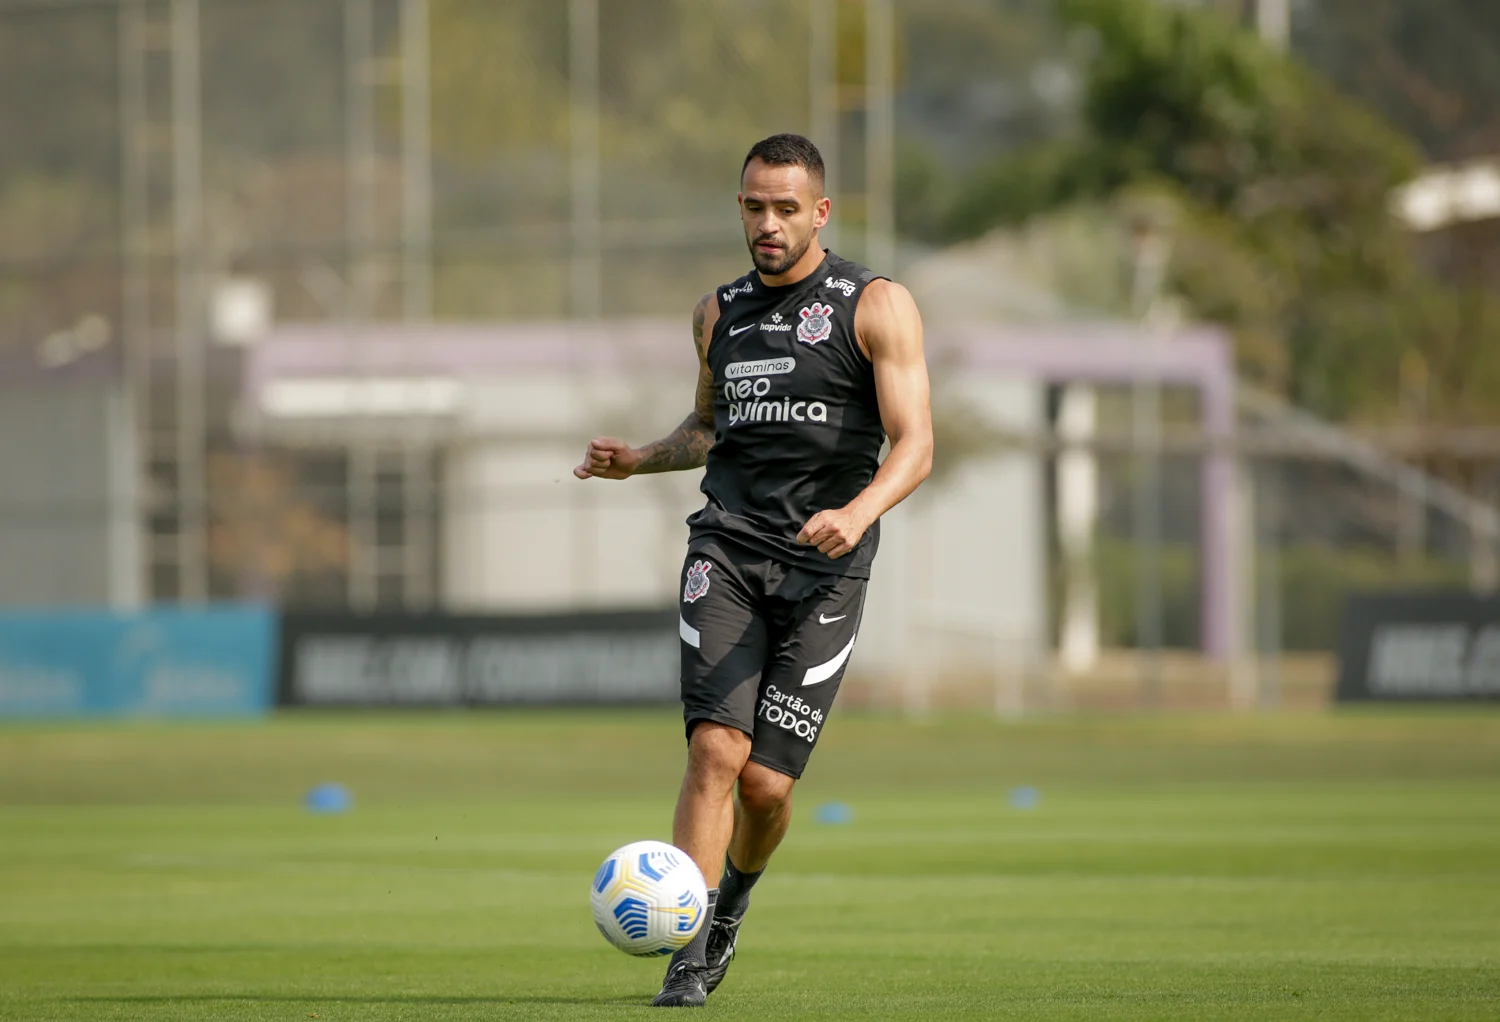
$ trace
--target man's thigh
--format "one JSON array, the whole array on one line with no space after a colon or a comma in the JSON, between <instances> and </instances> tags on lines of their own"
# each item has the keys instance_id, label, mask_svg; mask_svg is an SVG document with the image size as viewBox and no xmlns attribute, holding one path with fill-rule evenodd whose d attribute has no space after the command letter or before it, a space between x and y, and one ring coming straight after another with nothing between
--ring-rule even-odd
<instances>
[{"instance_id":1,"label":"man's thigh","mask_svg":"<svg viewBox=\"0 0 1500 1022\"><path fill-rule=\"evenodd\" d=\"M790 608L778 623L777 636L756 702L751 760L794 778L800 777L824 728L854 647L863 611L867 580L832 577Z\"/></svg>"},{"instance_id":2,"label":"man's thigh","mask_svg":"<svg viewBox=\"0 0 1500 1022\"><path fill-rule=\"evenodd\" d=\"M690 550L683 566L680 612L681 688L686 733L690 739L696 722L707 720L733 726L753 737L755 726L755 704L769 653L769 629L760 611L754 563L717 544L706 544Z\"/></svg>"}]
</instances>

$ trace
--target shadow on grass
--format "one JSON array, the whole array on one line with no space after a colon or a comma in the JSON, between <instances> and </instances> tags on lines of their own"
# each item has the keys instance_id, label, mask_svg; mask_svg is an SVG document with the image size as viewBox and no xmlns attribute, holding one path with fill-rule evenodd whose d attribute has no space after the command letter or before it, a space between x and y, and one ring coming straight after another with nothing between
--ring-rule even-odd
<instances>
[{"instance_id":1,"label":"shadow on grass","mask_svg":"<svg viewBox=\"0 0 1500 1022\"><path fill-rule=\"evenodd\" d=\"M502 996L393 995L389 996L297 996L281 994L214 994L204 995L182 994L178 995L159 995L83 996L60 998L69 1002L107 1004L182 1004L198 1002L243 1002L296 1003L315 1007L320 1004L417 1004L440 1005L475 1004L548 1004L649 1005L650 995L630 997L616 996Z\"/></svg>"}]
</instances>

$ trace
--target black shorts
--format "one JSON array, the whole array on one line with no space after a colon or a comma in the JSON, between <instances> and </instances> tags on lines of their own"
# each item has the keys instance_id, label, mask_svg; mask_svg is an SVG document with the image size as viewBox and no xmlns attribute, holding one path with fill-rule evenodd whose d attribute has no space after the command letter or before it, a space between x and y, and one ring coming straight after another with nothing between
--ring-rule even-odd
<instances>
[{"instance_id":1,"label":"black shorts","mask_svg":"<svg viewBox=\"0 0 1500 1022\"><path fill-rule=\"evenodd\" d=\"M856 640L868 580L816 572L783 563L716 536L700 536L691 541L682 574L681 635L681 691L688 739L697 722L709 720L737 728L752 738L751 760L794 778L799 778L825 725Z\"/></svg>"}]
</instances>

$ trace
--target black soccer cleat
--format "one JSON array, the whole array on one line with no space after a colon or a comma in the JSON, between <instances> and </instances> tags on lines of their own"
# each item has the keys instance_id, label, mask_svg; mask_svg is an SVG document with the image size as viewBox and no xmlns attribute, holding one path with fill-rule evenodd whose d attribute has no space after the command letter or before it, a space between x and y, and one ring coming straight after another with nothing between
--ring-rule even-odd
<instances>
[{"instance_id":1,"label":"black soccer cleat","mask_svg":"<svg viewBox=\"0 0 1500 1022\"><path fill-rule=\"evenodd\" d=\"M743 918L715 917L710 924L710 932L707 939L706 993L712 993L722 981L735 954L738 930Z\"/></svg>"},{"instance_id":2,"label":"black soccer cleat","mask_svg":"<svg viewBox=\"0 0 1500 1022\"><path fill-rule=\"evenodd\" d=\"M680 961L669 969L661 991L651 1003L654 1007L703 1007L708 993L705 982L707 970L702 964L692 960Z\"/></svg>"}]
</instances>

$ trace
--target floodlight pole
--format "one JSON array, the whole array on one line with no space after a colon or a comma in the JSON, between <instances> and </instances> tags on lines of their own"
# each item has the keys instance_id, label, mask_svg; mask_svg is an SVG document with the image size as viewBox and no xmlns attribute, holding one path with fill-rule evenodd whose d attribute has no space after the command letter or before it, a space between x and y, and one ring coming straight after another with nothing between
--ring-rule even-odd
<instances>
[{"instance_id":1,"label":"floodlight pole","mask_svg":"<svg viewBox=\"0 0 1500 1022\"><path fill-rule=\"evenodd\" d=\"M1162 683L1160 654L1163 641L1162 583L1161 579L1162 485L1161 385L1158 376L1161 325L1159 308L1170 250L1167 232L1149 211L1134 222L1134 302L1144 330L1149 357L1142 359L1132 392L1133 429L1137 471L1134 512L1136 575L1136 643L1140 658L1141 696L1146 707L1160 705Z\"/></svg>"},{"instance_id":2,"label":"floodlight pole","mask_svg":"<svg viewBox=\"0 0 1500 1022\"><path fill-rule=\"evenodd\" d=\"M1055 429L1067 447L1056 455L1056 524L1063 563L1063 589L1059 638L1060 659L1064 670L1073 675L1084 674L1097 666L1099 647L1098 595L1094 566L1093 541L1098 515L1098 478L1097 457L1091 446L1095 439L1097 423L1097 391L1085 383L1070 383L1062 388Z\"/></svg>"},{"instance_id":3,"label":"floodlight pole","mask_svg":"<svg viewBox=\"0 0 1500 1022\"><path fill-rule=\"evenodd\" d=\"M206 385L204 337L206 326L202 184L199 0L171 0L172 51L173 201L176 260L176 437L178 599L186 603L199 603L207 598L207 519L205 469L206 445Z\"/></svg>"},{"instance_id":4,"label":"floodlight pole","mask_svg":"<svg viewBox=\"0 0 1500 1022\"><path fill-rule=\"evenodd\" d=\"M403 209L403 317L408 323L427 322L432 316L432 202L430 126L431 121L430 0L401 0ZM402 565L403 569L403 601L409 611L431 608L436 595L432 570L433 550L437 542L432 516L432 496L436 481L430 475L432 440L425 427L416 436L407 436L402 463L403 517Z\"/></svg>"},{"instance_id":5,"label":"floodlight pole","mask_svg":"<svg viewBox=\"0 0 1500 1022\"><path fill-rule=\"evenodd\" d=\"M431 269L432 200L430 125L431 121L429 0L402 0L400 11L402 47L403 227L405 264L403 268L403 316L409 322L426 321L432 312Z\"/></svg>"},{"instance_id":6,"label":"floodlight pole","mask_svg":"<svg viewBox=\"0 0 1500 1022\"><path fill-rule=\"evenodd\" d=\"M878 273L893 273L895 258L894 189L894 120L893 95L895 32L892 0L866 0L866 80L867 102L866 151L866 216L867 230L865 263Z\"/></svg>"},{"instance_id":7,"label":"floodlight pole","mask_svg":"<svg viewBox=\"0 0 1500 1022\"><path fill-rule=\"evenodd\" d=\"M151 376L150 295L148 234L149 196L146 163L143 150L147 102L147 78L144 56L145 13L143 0L128 0L118 9L121 161L120 168L122 274L122 313L121 350L132 437L129 494L138 494L149 472L153 439L149 409ZM129 516L130 544L135 563L122 570L114 603L119 610L133 608L150 596L150 583L140 556L152 540L147 508L137 499L121 511Z\"/></svg>"},{"instance_id":8,"label":"floodlight pole","mask_svg":"<svg viewBox=\"0 0 1500 1022\"><path fill-rule=\"evenodd\" d=\"M1283 644L1283 610L1281 594L1281 563L1280 550L1283 501L1282 466L1273 457L1262 460L1254 493L1255 499L1257 561L1256 565L1258 637L1257 705L1268 709L1279 704L1281 696L1281 660Z\"/></svg>"},{"instance_id":9,"label":"floodlight pole","mask_svg":"<svg viewBox=\"0 0 1500 1022\"><path fill-rule=\"evenodd\" d=\"M832 210L830 222L820 233L820 239L825 248L837 248L839 218L845 213L839 208L838 191L840 156L840 104L838 77L837 10L835 0L812 0L809 50L810 114L812 139L819 148L825 163L825 195L831 200Z\"/></svg>"},{"instance_id":10,"label":"floodlight pole","mask_svg":"<svg viewBox=\"0 0 1500 1022\"><path fill-rule=\"evenodd\" d=\"M569 0L569 52L572 251L571 256L571 299L573 317L580 319L598 319L602 310L601 204L599 82L599 0Z\"/></svg>"},{"instance_id":11,"label":"floodlight pole","mask_svg":"<svg viewBox=\"0 0 1500 1022\"><path fill-rule=\"evenodd\" d=\"M346 172L349 180L346 195L347 292L346 327L353 335L362 332L372 318L374 283L373 249L375 238L375 133L372 88L374 37L372 0L345 0ZM357 610L371 609L378 599L378 550L376 465L377 455L363 428L358 428L348 448L346 472L348 495L348 539L347 594L350 605ZM364 363L362 344L357 362Z\"/></svg>"},{"instance_id":12,"label":"floodlight pole","mask_svg":"<svg viewBox=\"0 0 1500 1022\"><path fill-rule=\"evenodd\" d=\"M569 0L569 118L571 178L571 317L576 321L596 322L602 317L603 295L601 199L600 92L600 17L598 0ZM586 601L596 588L597 574L593 523L596 493L592 487L568 487L566 491L573 538L571 545L571 578L576 600ZM574 366L574 386L581 386Z\"/></svg>"}]
</instances>

